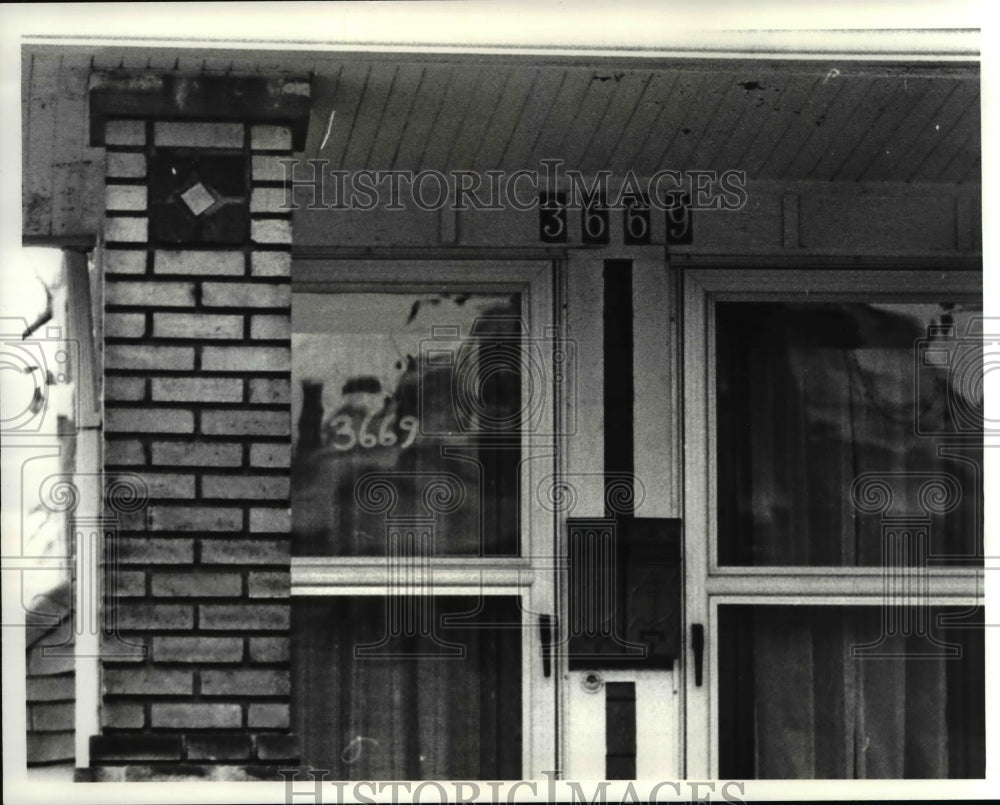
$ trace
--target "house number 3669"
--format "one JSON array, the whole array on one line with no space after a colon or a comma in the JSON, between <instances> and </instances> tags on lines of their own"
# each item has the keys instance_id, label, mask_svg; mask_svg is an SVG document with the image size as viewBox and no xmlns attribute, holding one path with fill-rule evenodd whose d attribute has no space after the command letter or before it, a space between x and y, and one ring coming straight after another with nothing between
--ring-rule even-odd
<instances>
[{"instance_id":1,"label":"house number 3669","mask_svg":"<svg viewBox=\"0 0 1000 805\"><path fill-rule=\"evenodd\" d=\"M410 415L402 416L397 423L395 414L391 413L383 417L375 429L374 424L375 414L370 414L364 417L356 429L353 418L347 414L338 415L331 420L329 427L332 431L331 445L338 451L346 452L358 447L365 449L399 446L401 450L409 447L415 440L419 429L417 417Z\"/></svg>"}]
</instances>

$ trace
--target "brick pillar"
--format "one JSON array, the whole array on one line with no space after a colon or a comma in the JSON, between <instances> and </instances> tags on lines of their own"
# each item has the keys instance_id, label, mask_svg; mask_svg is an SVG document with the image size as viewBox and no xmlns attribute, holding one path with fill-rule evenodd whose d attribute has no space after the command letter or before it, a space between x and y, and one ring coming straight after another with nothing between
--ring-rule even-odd
<instances>
[{"instance_id":1,"label":"brick pillar","mask_svg":"<svg viewBox=\"0 0 1000 805\"><path fill-rule=\"evenodd\" d=\"M102 734L91 739L93 766L128 766L127 779L139 779L152 768L207 774L205 766L222 764L258 775L296 761L296 740L289 732L289 669L290 259L291 221L283 206L280 159L293 151L288 127L248 122L108 119L103 133L107 157L105 236L105 468L110 477L123 470L141 475L148 487L149 505L120 526L116 539L117 568L109 577L108 626L116 626L121 640L145 647L137 656L107 653L103 659Z\"/></svg>"}]
</instances>

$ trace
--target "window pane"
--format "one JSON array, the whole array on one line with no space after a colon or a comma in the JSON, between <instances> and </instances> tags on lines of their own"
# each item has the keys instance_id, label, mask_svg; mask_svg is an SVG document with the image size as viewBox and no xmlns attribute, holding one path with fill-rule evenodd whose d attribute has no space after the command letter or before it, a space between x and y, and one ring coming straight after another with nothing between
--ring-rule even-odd
<instances>
[{"instance_id":1,"label":"window pane","mask_svg":"<svg viewBox=\"0 0 1000 805\"><path fill-rule=\"evenodd\" d=\"M518 555L517 491L522 419L522 314L520 294L434 293L297 293L293 301L293 422L295 427L292 480L294 550L297 555L379 555L387 553L387 519L432 518L432 545L420 548L435 555Z\"/></svg>"},{"instance_id":2,"label":"window pane","mask_svg":"<svg viewBox=\"0 0 1000 805\"><path fill-rule=\"evenodd\" d=\"M960 304L864 304L718 303L717 308L718 514L720 563L739 565L830 565L851 566L911 563L981 564L982 342L974 328L980 307ZM907 545L889 544L897 537L884 532L889 519L909 522Z\"/></svg>"},{"instance_id":3,"label":"window pane","mask_svg":"<svg viewBox=\"0 0 1000 805\"><path fill-rule=\"evenodd\" d=\"M982 609L785 606L724 606L719 609L720 777L737 779L832 778L982 778L985 774L984 643ZM950 625L936 622L939 615L954 619Z\"/></svg>"},{"instance_id":4,"label":"window pane","mask_svg":"<svg viewBox=\"0 0 1000 805\"><path fill-rule=\"evenodd\" d=\"M294 730L303 738L302 766L330 770L331 780L481 779L519 779L521 775L521 615L516 597L372 597L297 599L293 607Z\"/></svg>"}]
</instances>

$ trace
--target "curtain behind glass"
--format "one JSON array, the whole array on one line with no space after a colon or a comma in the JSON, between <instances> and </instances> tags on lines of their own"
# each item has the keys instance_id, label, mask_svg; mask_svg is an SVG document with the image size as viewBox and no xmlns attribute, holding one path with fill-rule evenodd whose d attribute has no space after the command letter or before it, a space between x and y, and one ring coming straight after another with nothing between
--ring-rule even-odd
<instances>
[{"instance_id":1,"label":"curtain behind glass","mask_svg":"<svg viewBox=\"0 0 1000 805\"><path fill-rule=\"evenodd\" d=\"M964 499L951 513L933 515L929 527L931 552L948 558L950 564L981 564L981 446L952 420L946 372L930 375L915 363L915 343L927 335L927 326L948 316L954 306L908 305L721 303L717 305L718 389L719 560L721 564L847 566L882 564L881 518L856 511L851 495L852 484L865 472L890 477L898 500L895 514L921 515L919 489L929 474L955 477ZM924 429L951 434L967 441L958 458L939 455L939 446L956 440L916 435L918 416Z\"/></svg>"},{"instance_id":2,"label":"curtain behind glass","mask_svg":"<svg viewBox=\"0 0 1000 805\"><path fill-rule=\"evenodd\" d=\"M487 623L518 623L521 617L516 597L478 598L466 596L396 599L374 596L297 599L293 609L294 729L303 738L302 766L330 770L330 780L517 779L521 778L521 629L489 627ZM428 607L437 641L411 629L378 646L390 631L387 607L399 604ZM447 626L446 616L462 614L463 627ZM469 614L481 606L474 619L487 628L469 628ZM358 656L358 647L375 645L369 656Z\"/></svg>"},{"instance_id":3,"label":"curtain behind glass","mask_svg":"<svg viewBox=\"0 0 1000 805\"><path fill-rule=\"evenodd\" d=\"M890 658L851 658L851 646L870 642L881 636L881 609L873 607L757 606L720 607L720 776L747 779L982 778L985 773L985 721L982 613L934 607L934 615L949 613L960 617L966 628L939 628L933 632L942 642L960 647L960 657L949 658L928 651L925 639L892 635L881 644Z\"/></svg>"}]
</instances>

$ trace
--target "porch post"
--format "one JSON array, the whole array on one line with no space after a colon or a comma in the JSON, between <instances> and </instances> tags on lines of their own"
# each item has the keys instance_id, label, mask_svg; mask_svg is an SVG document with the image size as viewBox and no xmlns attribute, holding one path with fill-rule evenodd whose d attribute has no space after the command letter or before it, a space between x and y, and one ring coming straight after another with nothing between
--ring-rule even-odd
<instances>
[{"instance_id":1,"label":"porch post","mask_svg":"<svg viewBox=\"0 0 1000 805\"><path fill-rule=\"evenodd\" d=\"M277 777L277 768L295 764L299 749L290 729L289 631L290 627L290 283L291 213L285 208L280 159L291 155L308 113L308 81L231 77L128 76L103 73L91 81L91 132L106 148L104 381L105 417L105 496L111 498L116 473L134 473L145 485L146 504L120 517L109 553L102 661L101 734L91 738L91 765L104 769L104 779L147 779L160 773L218 777L222 765L227 778Z\"/></svg>"}]
</instances>

